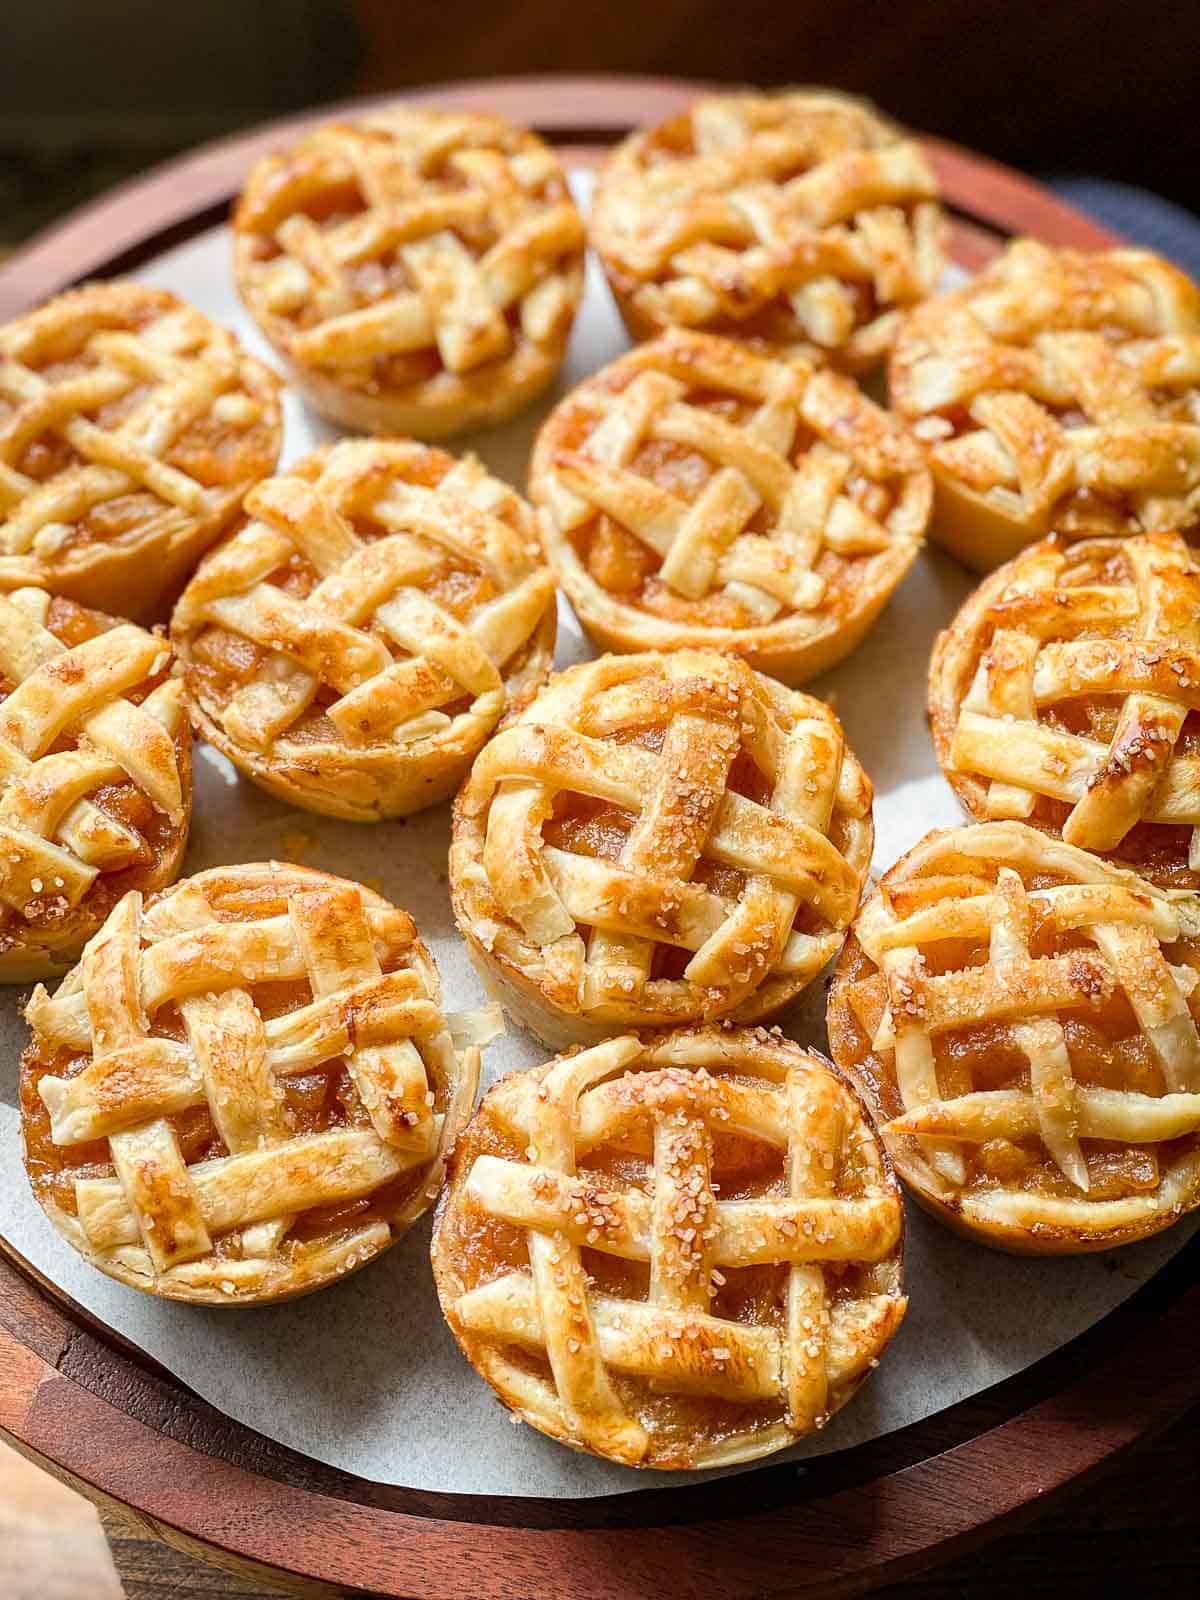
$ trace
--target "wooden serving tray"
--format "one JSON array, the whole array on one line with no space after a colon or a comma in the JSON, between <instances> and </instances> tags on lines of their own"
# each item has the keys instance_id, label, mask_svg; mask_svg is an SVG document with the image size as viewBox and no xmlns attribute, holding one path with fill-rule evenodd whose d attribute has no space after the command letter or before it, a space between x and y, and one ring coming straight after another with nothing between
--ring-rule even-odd
<instances>
[{"instance_id":1,"label":"wooden serving tray","mask_svg":"<svg viewBox=\"0 0 1200 1600\"><path fill-rule=\"evenodd\" d=\"M423 1600L523 1600L552 1593L559 1600L646 1600L663 1595L720 1600L855 1593L904 1576L998 1533L1200 1399L1194 1332L1200 1316L1200 1237L1186 1245L1149 1283L1081 1337L1013 1378L912 1426L851 1449L710 1484L570 1501L436 1494L369 1482L299 1455L222 1415L45 1280L0 1236L0 1435L96 1500L115 1500L146 1518L162 1537L220 1564L256 1571L315 1594L359 1590ZM326 108L205 148L113 193L50 230L0 268L0 319L6 319L82 279L124 272L221 219L251 162L332 111ZM444 86L404 98L499 113L540 130L575 165L593 163L627 128L681 111L707 85L655 79L534 78ZM1114 237L1021 175L940 141L925 140L953 219L952 254L965 267L978 268L1016 231L1062 245L1102 248ZM379 101L332 108L352 115Z\"/></svg>"}]
</instances>

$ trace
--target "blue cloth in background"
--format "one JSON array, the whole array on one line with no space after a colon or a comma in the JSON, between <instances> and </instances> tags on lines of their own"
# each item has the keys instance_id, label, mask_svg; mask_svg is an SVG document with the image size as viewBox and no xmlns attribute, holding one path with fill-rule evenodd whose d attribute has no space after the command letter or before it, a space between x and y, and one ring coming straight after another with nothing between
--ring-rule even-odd
<instances>
[{"instance_id":1,"label":"blue cloth in background","mask_svg":"<svg viewBox=\"0 0 1200 1600\"><path fill-rule=\"evenodd\" d=\"M1042 180L1066 200L1133 243L1152 249L1168 258L1195 278L1200 279L1200 219L1176 204L1142 189L1114 181L1082 176L1059 176Z\"/></svg>"}]
</instances>

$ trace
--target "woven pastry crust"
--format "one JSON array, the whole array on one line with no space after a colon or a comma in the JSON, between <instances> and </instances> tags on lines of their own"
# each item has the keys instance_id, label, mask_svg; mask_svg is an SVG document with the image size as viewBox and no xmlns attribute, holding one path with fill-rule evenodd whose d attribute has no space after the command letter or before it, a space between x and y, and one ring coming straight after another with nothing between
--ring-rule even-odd
<instances>
[{"instance_id":1,"label":"woven pastry crust","mask_svg":"<svg viewBox=\"0 0 1200 1600\"><path fill-rule=\"evenodd\" d=\"M936 292L943 267L943 222L933 173L920 147L862 101L821 90L792 90L776 93L705 96L683 115L631 135L614 149L599 174L588 230L630 333L640 340L671 326L684 326L772 344L815 348L849 371L868 369L888 353L903 311Z\"/></svg>"},{"instance_id":2,"label":"woven pastry crust","mask_svg":"<svg viewBox=\"0 0 1200 1600\"><path fill-rule=\"evenodd\" d=\"M455 804L449 885L457 924L485 981L513 1016L554 1048L606 1038L616 1028L660 1026L717 1018L754 1022L779 1012L836 953L860 899L873 843L870 785L828 706L754 673L735 657L683 650L673 654L605 657L556 675L529 708L502 729L476 760Z\"/></svg>"},{"instance_id":3,"label":"woven pastry crust","mask_svg":"<svg viewBox=\"0 0 1200 1600\"><path fill-rule=\"evenodd\" d=\"M1078 538L1188 529L1200 519L1200 290L1176 268L1148 251L1081 253L1022 239L966 285L919 308L905 320L888 364L892 404L924 445L935 478L935 513L930 535L974 570L987 572L1050 532Z\"/></svg>"},{"instance_id":4,"label":"woven pastry crust","mask_svg":"<svg viewBox=\"0 0 1200 1600\"><path fill-rule=\"evenodd\" d=\"M26 1012L34 1037L22 1060L21 1100L26 1165L35 1194L60 1233L94 1266L125 1283L163 1297L210 1305L254 1304L303 1294L345 1276L387 1249L437 1198L446 1152L471 1110L479 1072L479 1045L498 1030L488 1013L443 1016L435 967L409 916L364 887L305 867L263 863L211 869L145 902L136 891L124 896L55 994L36 988Z\"/></svg>"},{"instance_id":5,"label":"woven pastry crust","mask_svg":"<svg viewBox=\"0 0 1200 1600\"><path fill-rule=\"evenodd\" d=\"M624 651L686 647L735 650L757 668L794 686L831 667L855 648L916 559L930 514L933 489L918 446L848 378L798 358L780 359L713 335L674 330L628 354L572 390L546 421L534 450L529 476L548 558L590 638L602 648Z\"/></svg>"},{"instance_id":6,"label":"woven pastry crust","mask_svg":"<svg viewBox=\"0 0 1200 1600\"><path fill-rule=\"evenodd\" d=\"M891 1165L857 1094L825 1059L764 1028L701 1027L640 1039L630 1034L509 1077L490 1090L456 1148L435 1228L432 1260L443 1311L465 1355L517 1417L564 1443L629 1465L689 1469L727 1466L767 1456L826 1423L877 1365L905 1312L901 1272L903 1212Z\"/></svg>"},{"instance_id":7,"label":"woven pastry crust","mask_svg":"<svg viewBox=\"0 0 1200 1600\"><path fill-rule=\"evenodd\" d=\"M552 576L542 563L530 507L470 456L461 460L412 441L347 440L310 455L247 497L245 524L207 558L177 605L171 629L186 672L189 706L199 731L255 783L294 805L359 822L404 815L448 799L504 713L523 707L543 683L553 660L557 603Z\"/></svg>"},{"instance_id":8,"label":"woven pastry crust","mask_svg":"<svg viewBox=\"0 0 1200 1600\"><path fill-rule=\"evenodd\" d=\"M864 1095L898 1171L918 1200L942 1220L990 1245L1020 1253L1065 1254L1107 1249L1157 1233L1200 1204L1200 919L1194 894L1160 890L1127 870L1011 819L932 833L887 872L857 918L829 991L828 1030L832 1055Z\"/></svg>"},{"instance_id":9,"label":"woven pastry crust","mask_svg":"<svg viewBox=\"0 0 1200 1600\"><path fill-rule=\"evenodd\" d=\"M123 894L131 890L151 891L175 879L186 846L192 805L191 735L167 644L161 637L35 588L0 595L0 982L22 983L65 972Z\"/></svg>"},{"instance_id":10,"label":"woven pastry crust","mask_svg":"<svg viewBox=\"0 0 1200 1600\"><path fill-rule=\"evenodd\" d=\"M0 328L0 588L38 585L99 610L143 622L161 620L201 556L236 514L244 493L276 466L282 427L275 374L245 354L232 334L165 291L116 280L71 292Z\"/></svg>"},{"instance_id":11,"label":"woven pastry crust","mask_svg":"<svg viewBox=\"0 0 1200 1600\"><path fill-rule=\"evenodd\" d=\"M1165 888L1200 889L1200 573L1190 546L1176 533L1072 542L1050 540L1031 547L983 581L936 643L930 667L929 715L939 762L968 814L978 820L1017 818L1086 849L1115 857Z\"/></svg>"},{"instance_id":12,"label":"woven pastry crust","mask_svg":"<svg viewBox=\"0 0 1200 1600\"><path fill-rule=\"evenodd\" d=\"M506 419L523 411L556 375L583 289L583 227L556 156L537 136L492 116L398 109L352 124L330 123L313 131L287 152L267 157L252 170L234 214L234 267L238 288L252 316L293 370L298 383L318 410L350 429L433 439Z\"/></svg>"}]
</instances>

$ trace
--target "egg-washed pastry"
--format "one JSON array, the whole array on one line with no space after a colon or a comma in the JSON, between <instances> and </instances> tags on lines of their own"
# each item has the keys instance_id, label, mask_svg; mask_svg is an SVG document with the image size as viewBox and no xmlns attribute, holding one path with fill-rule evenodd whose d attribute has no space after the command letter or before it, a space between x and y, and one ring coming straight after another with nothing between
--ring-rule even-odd
<instances>
[{"instance_id":1,"label":"egg-washed pastry","mask_svg":"<svg viewBox=\"0 0 1200 1600\"><path fill-rule=\"evenodd\" d=\"M275 374L245 353L232 334L166 291L119 279L71 291L0 328L0 587L39 586L101 611L143 622L161 620L201 556L236 515L245 492L274 469L279 454L282 426Z\"/></svg>"},{"instance_id":2,"label":"egg-washed pastry","mask_svg":"<svg viewBox=\"0 0 1200 1600\"><path fill-rule=\"evenodd\" d=\"M583 289L584 232L559 159L540 138L495 116L396 107L352 123L328 123L253 167L234 212L234 269L239 292L256 323L288 363L300 388L318 410L349 429L434 439L510 418L525 409L557 374Z\"/></svg>"},{"instance_id":3,"label":"egg-washed pastry","mask_svg":"<svg viewBox=\"0 0 1200 1600\"><path fill-rule=\"evenodd\" d=\"M1157 1233L1200 1204L1200 901L1190 893L1162 891L1127 870L1011 819L931 833L885 874L854 924L830 990L828 1016L830 1052L864 1095L902 1180L933 1214L980 1241L1011 1251L1053 1255L1102 1250Z\"/></svg>"},{"instance_id":4,"label":"egg-washed pastry","mask_svg":"<svg viewBox=\"0 0 1200 1600\"><path fill-rule=\"evenodd\" d=\"M186 849L192 805L191 735L168 645L162 637L38 589L19 589L0 597L0 982L23 983L66 971L121 897L130 890L153 891L174 880Z\"/></svg>"},{"instance_id":5,"label":"egg-washed pastry","mask_svg":"<svg viewBox=\"0 0 1200 1600\"><path fill-rule=\"evenodd\" d=\"M386 1250L438 1197L446 1152L471 1111L479 1070L479 1047L497 1032L495 1016L485 1011L447 1019L441 1008L437 971L409 916L363 886L304 867L262 863L210 869L149 900L133 890L120 900L76 967L52 995L39 986L25 1011L34 1036L22 1059L21 1096L25 1162L33 1192L60 1233L93 1265L121 1282L163 1297L207 1305L249 1305L294 1296L336 1281Z\"/></svg>"},{"instance_id":6,"label":"egg-washed pastry","mask_svg":"<svg viewBox=\"0 0 1200 1600\"><path fill-rule=\"evenodd\" d=\"M847 370L870 368L888 353L902 312L936 292L944 265L944 226L935 176L918 142L888 122L868 103L826 90L798 89L775 92L704 95L684 113L623 140L600 169L588 231L630 333L640 339L675 325L783 345L810 345Z\"/></svg>"},{"instance_id":7,"label":"egg-washed pastry","mask_svg":"<svg viewBox=\"0 0 1200 1600\"><path fill-rule=\"evenodd\" d=\"M526 704L549 673L555 642L556 598L553 579L542 561L530 507L472 457L459 459L411 440L347 440L315 452L247 496L245 523L204 562L177 605L171 629L186 675L189 708L200 733L257 784L293 805L359 822L401 816L448 799L502 716Z\"/></svg>"},{"instance_id":8,"label":"egg-washed pastry","mask_svg":"<svg viewBox=\"0 0 1200 1600\"><path fill-rule=\"evenodd\" d=\"M563 1443L632 1466L690 1469L733 1465L771 1454L825 1424L878 1364L907 1307L902 1285L903 1206L889 1160L857 1094L824 1058L769 1030L707 1026L640 1039L628 1034L504 1079L490 1090L456 1148L432 1243L434 1270L443 1310L465 1356L516 1416Z\"/></svg>"},{"instance_id":9,"label":"egg-washed pastry","mask_svg":"<svg viewBox=\"0 0 1200 1600\"><path fill-rule=\"evenodd\" d=\"M966 285L919 308L902 324L889 365L891 404L925 446L934 477L936 507L930 535L975 571L988 571L1050 533L1081 538L1188 529L1200 520L1200 291L1183 273L1149 251L1078 252L1021 239Z\"/></svg>"},{"instance_id":10,"label":"egg-washed pastry","mask_svg":"<svg viewBox=\"0 0 1200 1600\"><path fill-rule=\"evenodd\" d=\"M754 673L736 657L683 651L600 658L555 675L531 705L497 734L478 756L455 804L449 887L457 923L480 974L511 1014L554 1048L605 1038L615 1031L722 1018L745 1023L774 1015L803 989L837 951L859 901L872 853L871 785L825 704Z\"/></svg>"},{"instance_id":11,"label":"egg-washed pastry","mask_svg":"<svg viewBox=\"0 0 1200 1600\"><path fill-rule=\"evenodd\" d=\"M541 429L530 467L530 494L538 505L545 552L590 639L601 649L716 648L735 651L756 668L794 686L835 665L858 645L913 563L923 540L932 502L931 482L918 445L849 378L803 360L762 354L732 340L676 329L622 357L569 392Z\"/></svg>"},{"instance_id":12,"label":"egg-washed pastry","mask_svg":"<svg viewBox=\"0 0 1200 1600\"><path fill-rule=\"evenodd\" d=\"M982 582L935 644L930 671L929 715L939 762L965 809L976 820L1021 819L1082 848L1113 856L1164 887L1200 889L1200 572L1188 543L1176 532L1069 542L1053 539L1031 547Z\"/></svg>"}]
</instances>

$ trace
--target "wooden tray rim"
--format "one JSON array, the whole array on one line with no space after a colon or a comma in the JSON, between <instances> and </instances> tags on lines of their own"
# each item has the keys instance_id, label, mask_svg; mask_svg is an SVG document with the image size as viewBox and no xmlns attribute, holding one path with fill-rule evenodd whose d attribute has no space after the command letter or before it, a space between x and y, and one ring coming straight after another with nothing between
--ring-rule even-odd
<instances>
[{"instance_id":1,"label":"wooden tray rim","mask_svg":"<svg viewBox=\"0 0 1200 1600\"><path fill-rule=\"evenodd\" d=\"M618 1494L577 1502L435 1494L370 1483L286 1449L224 1416L47 1281L0 1236L0 1428L17 1446L95 1495L133 1507L175 1542L199 1542L204 1554L326 1586L369 1588L391 1595L523 1597L551 1590L569 1600L639 1600L664 1592L726 1597L855 1592L918 1569L996 1531L1110 1460L1117 1450L1170 1421L1200 1396L1190 1334L1200 1307L1200 1238L1191 1241L1156 1276L1075 1341L986 1392L881 1439L805 1463L770 1467L709 1485ZM249 163L309 124L403 99L493 110L530 125L583 158L629 126L675 113L711 84L657 78L533 77L456 83L320 108L202 147L105 196L46 231L0 268L0 316L10 316L84 278L126 270L220 220ZM1025 177L943 141L926 139L956 223L956 256L977 265L995 250L995 234L1027 231L1055 243L1104 249L1116 238Z\"/></svg>"}]
</instances>

